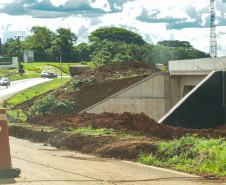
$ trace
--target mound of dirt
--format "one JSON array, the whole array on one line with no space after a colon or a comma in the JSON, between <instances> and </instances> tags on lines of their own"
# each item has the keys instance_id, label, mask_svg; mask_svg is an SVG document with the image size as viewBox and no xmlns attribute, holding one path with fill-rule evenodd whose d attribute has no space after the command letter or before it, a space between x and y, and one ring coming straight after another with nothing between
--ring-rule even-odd
<instances>
[{"instance_id":1,"label":"mound of dirt","mask_svg":"<svg viewBox=\"0 0 226 185\"><path fill-rule=\"evenodd\" d=\"M156 152L156 146L153 144L159 141L170 141L174 138L178 139L187 134L196 134L200 137L213 138L226 137L226 130L222 130L204 129L200 130L196 129L188 129L169 126L157 123L155 120L151 119L143 114L134 114L126 112L122 114L104 113L98 115L85 113L81 114L56 115L52 114L46 114L32 118L29 118L26 122L33 124L32 127L9 126L9 134L18 138L28 139L32 141L40 142L44 142L61 149L68 149L77 151L83 153L100 156L101 157L106 157L122 159L136 160L139 156L140 152L149 154ZM112 128L117 134L117 136L109 134L110 135L100 135L96 136L88 135L83 135L79 133L65 133L62 131L69 131L73 129L90 126L91 125L94 129L103 128ZM46 127L44 126L51 126L55 128L60 128L56 131L50 132L42 130ZM135 136L131 138L128 138L123 134L129 134ZM106 131L106 134L110 131Z\"/></svg>"},{"instance_id":2,"label":"mound of dirt","mask_svg":"<svg viewBox=\"0 0 226 185\"><path fill-rule=\"evenodd\" d=\"M78 112L82 111L89 107L114 94L125 88L130 86L135 83L156 72L160 71L159 69L153 66L146 63L140 62L135 62L129 61L131 62L112 62L102 66L95 68L89 70L80 75L76 76L71 80L65 84L54 91L50 91L42 95L45 96L49 95L53 95L59 100L67 100L75 102ZM16 109L28 107L32 106L34 101L38 99L38 96L32 99L17 105L11 109ZM72 86L73 82L76 82L88 80L94 80L95 81L89 82L85 82L80 87Z\"/></svg>"},{"instance_id":3,"label":"mound of dirt","mask_svg":"<svg viewBox=\"0 0 226 185\"><path fill-rule=\"evenodd\" d=\"M89 70L80 75L77 76L63 86L52 93L58 100L64 100L66 99L75 102L77 107L77 111L79 112L95 104L121 90L126 88L152 74L156 72L161 71L159 69L146 63L140 62L112 62L105 65L95 68ZM72 82L86 81L84 80L88 81L84 83L79 87L73 87L73 90L71 87ZM87 80L93 80L95 81L90 82Z\"/></svg>"},{"instance_id":4,"label":"mound of dirt","mask_svg":"<svg viewBox=\"0 0 226 185\"><path fill-rule=\"evenodd\" d=\"M75 129L83 127L91 126L95 129L100 128L106 128L110 129L111 128L118 131L128 134L130 134L149 137L149 138L154 137L161 139L168 140L175 138L179 138L187 134L198 134L199 137L213 138L226 137L226 130L222 130L204 129L201 130L197 129L190 129L175 127L157 123L156 121L150 118L142 113L140 114L135 114L126 112L122 114L111 113L93 114L86 113L80 114L57 115L53 114L46 114L32 118L28 118L26 122L37 125L53 126L58 128L63 131L65 131L72 128Z\"/></svg>"},{"instance_id":5,"label":"mound of dirt","mask_svg":"<svg viewBox=\"0 0 226 185\"><path fill-rule=\"evenodd\" d=\"M107 64L87 71L80 75L75 77L74 79L77 80L87 79L94 78L98 81L101 80L108 78L113 78L111 79L122 77L127 77L136 76L134 75L140 76L149 75L159 71L161 70L147 63L141 62L125 61L123 62L112 62Z\"/></svg>"}]
</instances>

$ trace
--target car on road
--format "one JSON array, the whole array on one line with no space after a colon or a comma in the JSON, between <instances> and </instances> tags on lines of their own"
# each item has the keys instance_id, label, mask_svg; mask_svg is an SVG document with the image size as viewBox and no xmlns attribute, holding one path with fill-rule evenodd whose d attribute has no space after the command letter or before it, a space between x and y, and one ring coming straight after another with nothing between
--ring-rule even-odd
<instances>
[{"instance_id":1,"label":"car on road","mask_svg":"<svg viewBox=\"0 0 226 185\"><path fill-rule=\"evenodd\" d=\"M41 74L41 78L47 78L47 77L51 71L42 71Z\"/></svg>"},{"instance_id":2,"label":"car on road","mask_svg":"<svg viewBox=\"0 0 226 185\"><path fill-rule=\"evenodd\" d=\"M10 82L9 78L1 78L0 83L0 85L5 86L10 86Z\"/></svg>"},{"instance_id":3,"label":"car on road","mask_svg":"<svg viewBox=\"0 0 226 185\"><path fill-rule=\"evenodd\" d=\"M53 72L49 72L47 76L47 78L57 78L57 74Z\"/></svg>"},{"instance_id":4,"label":"car on road","mask_svg":"<svg viewBox=\"0 0 226 185\"><path fill-rule=\"evenodd\" d=\"M56 78L58 77L57 74L57 73L54 72L55 79Z\"/></svg>"}]
</instances>

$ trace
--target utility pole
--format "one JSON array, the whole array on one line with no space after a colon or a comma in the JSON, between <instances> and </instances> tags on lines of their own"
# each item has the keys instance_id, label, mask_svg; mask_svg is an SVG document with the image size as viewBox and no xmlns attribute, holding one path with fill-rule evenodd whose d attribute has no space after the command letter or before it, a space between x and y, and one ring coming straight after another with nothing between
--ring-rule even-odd
<instances>
[{"instance_id":1,"label":"utility pole","mask_svg":"<svg viewBox=\"0 0 226 185\"><path fill-rule=\"evenodd\" d=\"M21 75L21 77L24 72L22 64L21 66L20 53L20 38L24 36L17 35L19 36L14 36L17 38L18 42L18 56L19 68L19 72Z\"/></svg>"},{"instance_id":2,"label":"utility pole","mask_svg":"<svg viewBox=\"0 0 226 185\"><path fill-rule=\"evenodd\" d=\"M209 48L210 56L213 57L217 57L217 46L216 31L215 15L216 14L215 9L215 0L210 0L210 14L211 12L210 19L210 39Z\"/></svg>"},{"instance_id":3,"label":"utility pole","mask_svg":"<svg viewBox=\"0 0 226 185\"><path fill-rule=\"evenodd\" d=\"M62 58L60 53L60 60L61 72L61 86L63 82L62 81Z\"/></svg>"}]
</instances>

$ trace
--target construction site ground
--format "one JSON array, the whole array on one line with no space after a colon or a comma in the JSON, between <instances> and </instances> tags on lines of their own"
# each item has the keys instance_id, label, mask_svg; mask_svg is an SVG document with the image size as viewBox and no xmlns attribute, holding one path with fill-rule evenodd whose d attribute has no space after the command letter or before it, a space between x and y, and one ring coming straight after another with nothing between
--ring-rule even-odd
<instances>
[{"instance_id":1,"label":"construction site ground","mask_svg":"<svg viewBox=\"0 0 226 185\"><path fill-rule=\"evenodd\" d=\"M154 153L156 150L155 143L161 141L170 141L174 138L178 139L187 134L196 134L200 137L213 138L226 137L226 131L222 126L217 129L189 129L169 126L159 123L142 113L136 114L126 112L122 114L111 113L93 114L86 113L78 114L61 114L58 112L53 114L48 114L44 113L27 119L26 123L29 123L29 125L22 123L9 126L9 134L16 137L26 139L37 142L44 142L48 145L54 146L61 149L68 149L77 151L83 153L110 158L132 160L136 160L141 153ZM111 63L101 67L93 69L73 78L74 79L48 94L55 95L57 99L74 101L77 106L78 112L83 110L94 104L119 91L160 70L145 63L131 62L122 62L118 63ZM107 129L102 133L98 135L75 133L73 130L85 127L90 127L95 130L102 128ZM25 107L31 107L37 97L17 105L12 109L17 109ZM93 81L84 83L79 87L74 87L72 82L96 79Z\"/></svg>"}]
</instances>

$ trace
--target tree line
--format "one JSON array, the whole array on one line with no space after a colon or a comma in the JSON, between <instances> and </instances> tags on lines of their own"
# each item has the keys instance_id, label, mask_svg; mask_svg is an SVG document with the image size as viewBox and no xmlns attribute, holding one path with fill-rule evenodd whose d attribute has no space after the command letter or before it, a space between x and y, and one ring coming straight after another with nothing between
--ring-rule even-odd
<instances>
[{"instance_id":1,"label":"tree line","mask_svg":"<svg viewBox=\"0 0 226 185\"><path fill-rule=\"evenodd\" d=\"M185 41L171 40L160 41L156 45L145 42L141 36L131 31L121 28L114 27L97 29L88 36L89 42L75 45L78 38L70 29L64 28L58 28L55 33L46 27L34 26L30 29L32 35L25 37L23 41L20 41L20 51L27 50L33 50L34 52L36 62L60 62L60 54L62 58L62 62L69 63L85 63L91 62L97 66L105 64L114 61L131 61L146 62L151 64L160 63L167 65L168 60L175 60L190 59L211 57L209 54L198 50L192 47L189 42ZM18 56L19 49L18 46L18 38L8 38L4 44L0 41L0 56L5 57L9 57Z\"/></svg>"}]
</instances>

